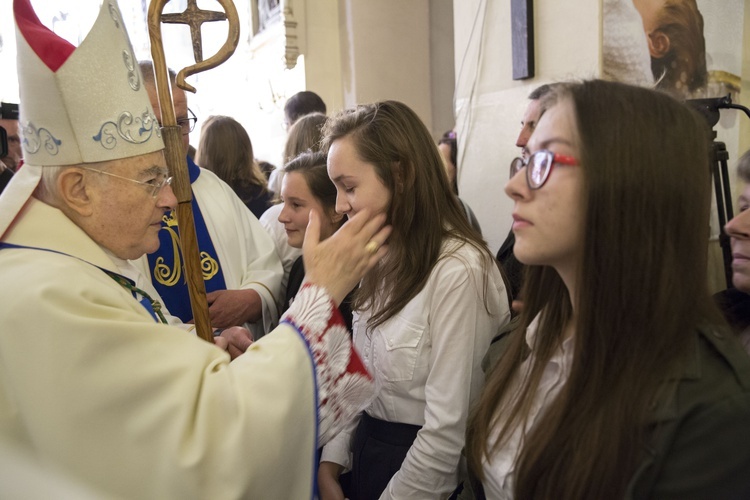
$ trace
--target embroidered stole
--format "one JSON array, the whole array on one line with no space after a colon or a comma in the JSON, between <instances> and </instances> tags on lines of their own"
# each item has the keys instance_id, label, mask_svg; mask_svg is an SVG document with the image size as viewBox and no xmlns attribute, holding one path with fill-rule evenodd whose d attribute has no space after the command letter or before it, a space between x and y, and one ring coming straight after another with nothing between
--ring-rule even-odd
<instances>
[{"instance_id":1,"label":"embroidered stole","mask_svg":"<svg viewBox=\"0 0 750 500\"><path fill-rule=\"evenodd\" d=\"M164 216L159 234L160 246L156 252L148 255L149 271L152 283L171 314L180 318L184 323L193 319L186 279L179 236L179 229L175 210L170 213ZM200 256L202 272L207 292L227 289L217 254L194 194L192 201L193 214ZM200 169L188 156L187 161L191 185L200 176Z\"/></svg>"},{"instance_id":2,"label":"embroidered stole","mask_svg":"<svg viewBox=\"0 0 750 500\"><path fill-rule=\"evenodd\" d=\"M0 242L0 249L7 248L36 250L54 253L70 257L98 268L106 274L121 286L130 291L135 299L146 309L156 322L167 324L167 321L162 312L160 302L150 297L146 292L135 286L135 282L126 277L95 265L85 260L75 256L54 250L50 249L13 244L4 242ZM139 294L141 298L138 298Z\"/></svg>"}]
</instances>

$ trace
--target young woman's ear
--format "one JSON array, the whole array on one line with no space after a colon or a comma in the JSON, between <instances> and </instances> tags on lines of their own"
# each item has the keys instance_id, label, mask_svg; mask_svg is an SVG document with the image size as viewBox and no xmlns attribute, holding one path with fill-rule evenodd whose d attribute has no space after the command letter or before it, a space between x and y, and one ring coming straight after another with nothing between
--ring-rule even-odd
<instances>
[{"instance_id":1,"label":"young woman's ear","mask_svg":"<svg viewBox=\"0 0 750 500\"><path fill-rule=\"evenodd\" d=\"M670 52L670 39L662 30L656 30L648 35L648 44L651 57L658 59L665 57Z\"/></svg>"}]
</instances>

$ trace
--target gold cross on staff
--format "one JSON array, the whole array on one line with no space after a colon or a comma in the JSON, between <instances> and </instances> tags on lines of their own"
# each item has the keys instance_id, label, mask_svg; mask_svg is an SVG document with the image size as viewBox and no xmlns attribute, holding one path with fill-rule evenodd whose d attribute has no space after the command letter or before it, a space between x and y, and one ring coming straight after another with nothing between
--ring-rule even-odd
<instances>
[{"instance_id":1,"label":"gold cross on staff","mask_svg":"<svg viewBox=\"0 0 750 500\"><path fill-rule=\"evenodd\" d=\"M226 14L223 12L204 10L197 8L197 0L188 0L188 6L184 12L176 14L162 14L161 20L165 23L186 24L190 26L191 36L195 60L197 62L203 62L202 48L201 25L205 22L222 21L227 19Z\"/></svg>"}]
</instances>

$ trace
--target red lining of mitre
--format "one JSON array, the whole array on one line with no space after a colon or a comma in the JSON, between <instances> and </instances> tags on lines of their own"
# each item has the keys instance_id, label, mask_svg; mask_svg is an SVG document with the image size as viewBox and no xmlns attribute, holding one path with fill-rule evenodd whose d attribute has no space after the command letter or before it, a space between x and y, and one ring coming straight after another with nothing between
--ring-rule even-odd
<instances>
[{"instance_id":1,"label":"red lining of mitre","mask_svg":"<svg viewBox=\"0 0 750 500\"><path fill-rule=\"evenodd\" d=\"M75 46L57 35L41 23L33 9L30 0L14 0L14 12L16 24L23 37L41 60L55 73L75 50Z\"/></svg>"}]
</instances>

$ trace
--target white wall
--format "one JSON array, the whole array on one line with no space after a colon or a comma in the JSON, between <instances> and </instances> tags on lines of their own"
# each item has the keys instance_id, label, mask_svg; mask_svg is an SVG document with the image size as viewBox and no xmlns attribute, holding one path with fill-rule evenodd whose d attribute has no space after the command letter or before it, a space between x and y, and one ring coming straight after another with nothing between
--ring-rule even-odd
<instances>
[{"instance_id":1,"label":"white wall","mask_svg":"<svg viewBox=\"0 0 750 500\"><path fill-rule=\"evenodd\" d=\"M358 0L341 0L342 41L346 51L342 58L345 102L347 106L387 99L396 99L405 103L415 110L426 123L431 123L432 116L429 57L429 13L427 0L380 0L373 2Z\"/></svg>"},{"instance_id":2,"label":"white wall","mask_svg":"<svg viewBox=\"0 0 750 500\"><path fill-rule=\"evenodd\" d=\"M379 100L392 99L401 101L413 108L436 137L452 127L454 122L452 103L454 84L452 7L448 0L380 0L376 1L356 0L293 0L295 7L305 5L305 33L304 50L306 62L306 87L320 94L331 111Z\"/></svg>"},{"instance_id":3,"label":"white wall","mask_svg":"<svg viewBox=\"0 0 750 500\"><path fill-rule=\"evenodd\" d=\"M536 77L527 80L513 81L512 74L510 1L462 0L454 2L456 69L456 110L459 141L459 190L461 198L469 203L479 219L484 234L493 252L497 250L507 235L511 225L512 204L503 191L508 175L510 161L519 154L515 143L529 92L541 84L565 79L598 76L600 56L600 3L587 0L536 0L534 7Z\"/></svg>"},{"instance_id":4,"label":"white wall","mask_svg":"<svg viewBox=\"0 0 750 500\"><path fill-rule=\"evenodd\" d=\"M431 99L433 120L431 126L431 130L436 140L440 138L444 132L452 129L455 125L454 106L455 77L454 62L454 23L452 2L447 0L430 0L429 5L430 27L429 41L430 63Z\"/></svg>"},{"instance_id":5,"label":"white wall","mask_svg":"<svg viewBox=\"0 0 750 500\"><path fill-rule=\"evenodd\" d=\"M344 105L343 81L341 61L342 39L339 28L340 23L338 2L327 0L304 0L306 14L304 51L306 63L305 74L307 89L318 93L323 99L327 106L329 113L342 109Z\"/></svg>"}]
</instances>

